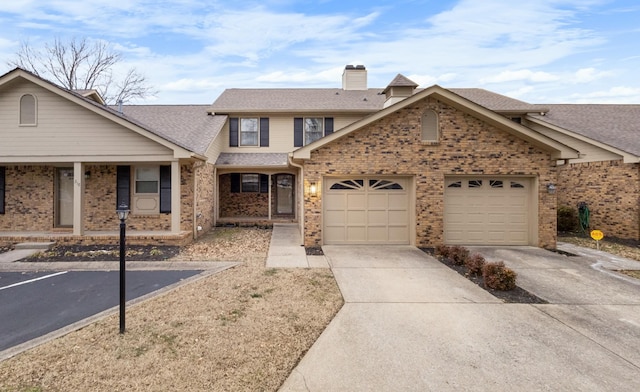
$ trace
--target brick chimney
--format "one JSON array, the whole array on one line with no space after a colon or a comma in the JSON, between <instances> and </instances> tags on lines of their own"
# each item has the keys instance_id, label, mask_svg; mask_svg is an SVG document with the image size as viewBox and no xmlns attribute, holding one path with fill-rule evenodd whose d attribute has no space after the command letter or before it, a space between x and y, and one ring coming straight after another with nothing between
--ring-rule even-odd
<instances>
[{"instance_id":1,"label":"brick chimney","mask_svg":"<svg viewBox=\"0 0 640 392\"><path fill-rule=\"evenodd\" d=\"M342 86L343 90L367 90L367 73L366 69L364 65L347 65L344 70L342 77Z\"/></svg>"}]
</instances>

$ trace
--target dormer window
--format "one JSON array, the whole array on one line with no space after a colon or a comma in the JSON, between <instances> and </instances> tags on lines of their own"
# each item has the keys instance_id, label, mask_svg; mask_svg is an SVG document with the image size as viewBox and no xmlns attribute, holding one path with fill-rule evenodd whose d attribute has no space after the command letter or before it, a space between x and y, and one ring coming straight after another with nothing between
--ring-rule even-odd
<instances>
[{"instance_id":1,"label":"dormer window","mask_svg":"<svg viewBox=\"0 0 640 392\"><path fill-rule=\"evenodd\" d=\"M33 126L37 124L37 114L36 99L34 95L30 94L24 94L20 99L20 125L24 125Z\"/></svg>"},{"instance_id":2,"label":"dormer window","mask_svg":"<svg viewBox=\"0 0 640 392\"><path fill-rule=\"evenodd\" d=\"M438 117L437 113L433 110L427 110L422 114L421 129L421 140L424 142L430 142L435 143L439 142L439 124Z\"/></svg>"}]
</instances>

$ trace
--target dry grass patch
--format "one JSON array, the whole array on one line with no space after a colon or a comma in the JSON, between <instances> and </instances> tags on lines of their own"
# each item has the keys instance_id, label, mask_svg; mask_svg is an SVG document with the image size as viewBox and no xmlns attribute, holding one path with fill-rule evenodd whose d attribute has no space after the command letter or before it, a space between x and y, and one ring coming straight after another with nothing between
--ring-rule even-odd
<instances>
[{"instance_id":1,"label":"dry grass patch","mask_svg":"<svg viewBox=\"0 0 640 392\"><path fill-rule=\"evenodd\" d=\"M184 286L162 296L127 308L127 333L118 335L118 316L114 315L87 327L0 363L0 391L116 391L161 391L178 390L201 391L274 391L278 388L342 305L343 301L330 270L296 269L268 269L264 267L271 230L248 228L225 228L216 230L203 239L185 249L178 258L190 260L206 260L243 261L242 265Z\"/></svg>"}]
</instances>

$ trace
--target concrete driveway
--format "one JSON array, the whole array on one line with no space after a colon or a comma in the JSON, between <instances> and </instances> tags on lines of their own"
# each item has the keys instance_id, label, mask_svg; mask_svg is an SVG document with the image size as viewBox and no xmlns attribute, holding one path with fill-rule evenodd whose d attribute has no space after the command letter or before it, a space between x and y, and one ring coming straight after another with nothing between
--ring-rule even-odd
<instances>
[{"instance_id":1,"label":"concrete driveway","mask_svg":"<svg viewBox=\"0 0 640 392\"><path fill-rule=\"evenodd\" d=\"M588 301L542 305L505 304L413 246L324 246L324 250L346 302L344 306L282 386L281 391L483 391L521 390L586 391L640 391L640 358L636 352L640 341L640 291L624 284L615 302L592 304ZM567 299L574 273L561 270L557 279L547 274L546 292L565 292L561 297ZM522 283L535 285L535 281L519 271ZM536 267L536 261L523 256L520 260ZM560 267L541 256L547 266ZM576 265L568 264L566 270L575 270ZM625 282L612 278L611 285Z\"/></svg>"}]
</instances>

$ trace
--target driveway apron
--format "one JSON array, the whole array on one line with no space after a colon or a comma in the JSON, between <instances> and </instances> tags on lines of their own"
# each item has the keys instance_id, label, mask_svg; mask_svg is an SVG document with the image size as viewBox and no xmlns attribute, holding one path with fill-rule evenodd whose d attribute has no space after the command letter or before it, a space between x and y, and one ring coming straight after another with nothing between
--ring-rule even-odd
<instances>
[{"instance_id":1,"label":"driveway apron","mask_svg":"<svg viewBox=\"0 0 640 392\"><path fill-rule=\"evenodd\" d=\"M280 391L477 391L528 390L635 391L640 389L640 363L609 348L536 306L504 303L416 248L408 246L324 246L324 250L345 300L344 306L281 387Z\"/></svg>"}]
</instances>

